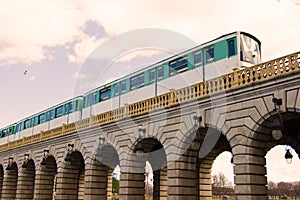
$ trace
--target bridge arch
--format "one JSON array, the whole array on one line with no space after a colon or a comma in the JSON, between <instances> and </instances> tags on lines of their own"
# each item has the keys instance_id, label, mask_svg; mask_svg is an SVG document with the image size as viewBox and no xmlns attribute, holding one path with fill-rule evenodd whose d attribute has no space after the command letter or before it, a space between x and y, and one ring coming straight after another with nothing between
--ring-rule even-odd
<instances>
[{"instance_id":1,"label":"bridge arch","mask_svg":"<svg viewBox=\"0 0 300 200\"><path fill-rule=\"evenodd\" d=\"M196 171L198 180L197 181L196 196L200 199L212 199L212 179L211 181L212 176L211 171L213 163L217 156L226 151L232 152L231 146L225 134L220 130L213 126L207 125L207 128L200 128L197 133L197 137L196 140L198 144L197 151L197 162Z\"/></svg>"},{"instance_id":2,"label":"bridge arch","mask_svg":"<svg viewBox=\"0 0 300 200\"><path fill-rule=\"evenodd\" d=\"M113 194L112 187L112 182L113 172L116 166L120 165L119 156L117 151L113 145L109 144L103 144L98 147L96 151L94 156L90 157L87 162L85 172L85 195L92 199L111 199Z\"/></svg>"},{"instance_id":3,"label":"bridge arch","mask_svg":"<svg viewBox=\"0 0 300 200\"><path fill-rule=\"evenodd\" d=\"M146 161L148 161L153 171L153 199L167 199L168 186L167 173L167 156L164 147L161 142L157 139L153 137L138 138L133 145L132 151L127 154L127 158L123 158L120 163L121 171L120 197L126 199L132 199L134 198L141 199L145 198L145 188L146 190L145 179L146 179L145 174Z\"/></svg>"},{"instance_id":4,"label":"bridge arch","mask_svg":"<svg viewBox=\"0 0 300 200\"><path fill-rule=\"evenodd\" d=\"M299 155L300 151L300 140L299 136L300 126L300 114L296 112L280 112L280 116L274 110L260 117L255 122L253 118L249 120L244 120L244 123L239 126L228 131L228 135L232 136L230 140L234 157L235 167L234 165L235 179L235 193L238 198L251 198L251 196L257 196L264 200L268 198L266 163L265 156L270 149L277 145L288 145L294 148ZM281 119L283 134L281 140L275 140L272 136L272 129L273 119L280 117Z\"/></svg>"}]
</instances>

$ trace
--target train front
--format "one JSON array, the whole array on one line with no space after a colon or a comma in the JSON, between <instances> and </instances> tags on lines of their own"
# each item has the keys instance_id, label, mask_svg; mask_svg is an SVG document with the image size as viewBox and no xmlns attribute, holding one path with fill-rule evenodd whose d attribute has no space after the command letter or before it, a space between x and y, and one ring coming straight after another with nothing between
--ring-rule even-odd
<instances>
[{"instance_id":1,"label":"train front","mask_svg":"<svg viewBox=\"0 0 300 200\"><path fill-rule=\"evenodd\" d=\"M242 32L238 35L240 35L239 39L240 47L240 65L238 65L242 68L246 67L250 67L254 65L260 64L262 62L261 59L261 43L257 38L250 34L245 32Z\"/></svg>"}]
</instances>

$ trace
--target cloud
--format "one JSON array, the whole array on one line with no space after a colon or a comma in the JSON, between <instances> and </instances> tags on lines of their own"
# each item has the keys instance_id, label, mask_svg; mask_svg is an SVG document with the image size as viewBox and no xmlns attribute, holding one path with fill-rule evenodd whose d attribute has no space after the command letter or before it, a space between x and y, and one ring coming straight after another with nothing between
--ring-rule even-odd
<instances>
[{"instance_id":1,"label":"cloud","mask_svg":"<svg viewBox=\"0 0 300 200\"><path fill-rule=\"evenodd\" d=\"M300 15L299 0L264 0L255 0L246 3L238 0L218 1L206 1L192 0L175 4L172 0L155 1L147 0L143 1L135 0L128 2L105 0L88 0L84 2L78 1L61 1L57 0L49 1L44 0L38 1L29 0L22 2L16 0L8 1L2 0L0 11L0 24L2 28L0 34L0 65L12 64L20 62L24 63L39 62L54 58L50 49L59 46L65 46L69 61L78 64L82 63L92 50L100 44L111 37L120 33L141 28L160 28L173 30L185 35L198 42L202 43L224 34L238 30L246 31L256 35L263 43L263 57L267 59L293 52L299 50L300 40L286 38L297 38L300 31L297 27Z\"/></svg>"}]
</instances>

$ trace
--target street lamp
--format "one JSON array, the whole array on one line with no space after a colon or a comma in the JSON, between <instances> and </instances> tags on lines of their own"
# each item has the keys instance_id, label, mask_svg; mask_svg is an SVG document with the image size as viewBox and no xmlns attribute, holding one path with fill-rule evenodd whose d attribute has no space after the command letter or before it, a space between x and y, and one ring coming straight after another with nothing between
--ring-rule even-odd
<instances>
[{"instance_id":1,"label":"street lamp","mask_svg":"<svg viewBox=\"0 0 300 200\"><path fill-rule=\"evenodd\" d=\"M278 140L282 138L282 126L280 116L279 118L277 117L273 119L272 128L272 137L276 140Z\"/></svg>"},{"instance_id":2,"label":"street lamp","mask_svg":"<svg viewBox=\"0 0 300 200\"><path fill-rule=\"evenodd\" d=\"M278 140L282 138L283 124L282 119L280 114L281 110L280 107L282 104L282 99L273 98L272 100L274 104L274 111L275 111L279 114L273 119L272 126L272 137L276 140Z\"/></svg>"},{"instance_id":3,"label":"street lamp","mask_svg":"<svg viewBox=\"0 0 300 200\"><path fill-rule=\"evenodd\" d=\"M293 155L291 154L290 149L286 149L286 152L284 157L285 157L287 164L291 164L292 162Z\"/></svg>"}]
</instances>

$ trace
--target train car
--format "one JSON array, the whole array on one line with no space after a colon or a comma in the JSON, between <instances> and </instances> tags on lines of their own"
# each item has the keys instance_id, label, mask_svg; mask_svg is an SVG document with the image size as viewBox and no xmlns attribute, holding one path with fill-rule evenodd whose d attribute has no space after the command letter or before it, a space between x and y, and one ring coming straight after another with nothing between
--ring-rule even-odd
<instances>
[{"instance_id":1,"label":"train car","mask_svg":"<svg viewBox=\"0 0 300 200\"><path fill-rule=\"evenodd\" d=\"M261 43L257 38L250 34L245 32L233 32L198 46L154 64L146 68L133 73L125 77L95 89L85 94L82 114L84 118L103 112L117 108L125 104L129 104L156 96L168 92L172 89L179 89L199 82L204 81L232 72L233 70L252 66L261 63Z\"/></svg>"},{"instance_id":2,"label":"train car","mask_svg":"<svg viewBox=\"0 0 300 200\"><path fill-rule=\"evenodd\" d=\"M236 69L252 66L261 63L261 44L259 40L251 34L244 32L235 32L221 36L213 40L163 60L110 83L103 85L88 92L83 95L64 102L55 106L19 121L19 122L6 127L0 130L1 135L0 144L44 131L85 118L129 104L146 99L168 92L172 89L179 89L199 82L208 80L231 72Z\"/></svg>"},{"instance_id":3,"label":"train car","mask_svg":"<svg viewBox=\"0 0 300 200\"><path fill-rule=\"evenodd\" d=\"M81 119L82 101L83 97L76 97L76 98L68 100L41 112L21 120L17 123L16 128L16 135L15 139L19 139L25 136L29 137L28 136L60 126L63 124L66 124L77 121Z\"/></svg>"},{"instance_id":4,"label":"train car","mask_svg":"<svg viewBox=\"0 0 300 200\"><path fill-rule=\"evenodd\" d=\"M4 144L10 141L14 141L15 140L16 128L16 124L12 124L10 125L5 127L1 129L0 130L0 145Z\"/></svg>"}]
</instances>

